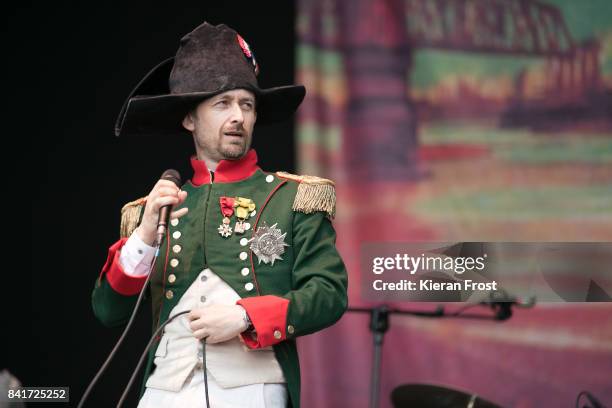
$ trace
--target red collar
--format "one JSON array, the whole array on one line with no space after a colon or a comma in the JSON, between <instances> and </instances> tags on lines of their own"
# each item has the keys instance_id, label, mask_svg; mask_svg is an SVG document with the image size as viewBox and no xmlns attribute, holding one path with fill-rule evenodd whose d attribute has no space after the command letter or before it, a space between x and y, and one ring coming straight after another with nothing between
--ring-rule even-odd
<instances>
[{"instance_id":1,"label":"red collar","mask_svg":"<svg viewBox=\"0 0 612 408\"><path fill-rule=\"evenodd\" d=\"M250 149L248 153L240 159L236 160L220 160L214 173L214 182L234 182L246 179L255 173L259 168L257 165L257 155L254 149ZM211 175L204 161L198 160L195 156L191 156L191 163L194 173L191 183L197 187L206 184L211 183Z\"/></svg>"}]
</instances>

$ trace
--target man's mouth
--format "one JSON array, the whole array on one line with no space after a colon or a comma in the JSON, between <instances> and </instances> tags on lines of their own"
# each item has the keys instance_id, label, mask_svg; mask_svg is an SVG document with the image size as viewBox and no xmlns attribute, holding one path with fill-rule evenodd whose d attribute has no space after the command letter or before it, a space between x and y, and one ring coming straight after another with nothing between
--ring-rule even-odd
<instances>
[{"instance_id":1,"label":"man's mouth","mask_svg":"<svg viewBox=\"0 0 612 408\"><path fill-rule=\"evenodd\" d=\"M238 131L231 131L229 132L224 132L224 134L228 136L243 137L243 133Z\"/></svg>"}]
</instances>

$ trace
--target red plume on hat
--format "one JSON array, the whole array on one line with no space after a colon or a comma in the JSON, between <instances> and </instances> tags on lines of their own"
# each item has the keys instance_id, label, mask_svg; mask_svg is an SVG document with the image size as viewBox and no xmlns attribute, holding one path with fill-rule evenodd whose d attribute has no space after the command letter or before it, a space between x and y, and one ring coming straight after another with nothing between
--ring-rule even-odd
<instances>
[{"instance_id":1,"label":"red plume on hat","mask_svg":"<svg viewBox=\"0 0 612 408\"><path fill-rule=\"evenodd\" d=\"M200 102L207 98L226 91L236 89L245 89L254 93L256 97L258 123L271 123L281 121L290 117L301 103L305 95L305 88L301 86L286 86L263 89L259 87L257 80L259 67L252 50L244 39L234 30L223 24L215 26L205 22L182 38L176 56L163 61L151 70L132 91L126 100L116 121L115 132L116 136L137 134L172 134L185 132L181 124L184 116Z\"/></svg>"}]
</instances>

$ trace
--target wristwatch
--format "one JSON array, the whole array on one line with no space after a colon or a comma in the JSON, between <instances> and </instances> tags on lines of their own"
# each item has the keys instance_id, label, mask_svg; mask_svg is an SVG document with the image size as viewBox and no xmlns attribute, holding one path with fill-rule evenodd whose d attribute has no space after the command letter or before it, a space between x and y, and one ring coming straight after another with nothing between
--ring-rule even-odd
<instances>
[{"instance_id":1,"label":"wristwatch","mask_svg":"<svg viewBox=\"0 0 612 408\"><path fill-rule=\"evenodd\" d=\"M255 328L254 327L251 320L246 311L246 310L243 309L244 311L243 319L247 326L247 329L244 331L251 331Z\"/></svg>"}]
</instances>

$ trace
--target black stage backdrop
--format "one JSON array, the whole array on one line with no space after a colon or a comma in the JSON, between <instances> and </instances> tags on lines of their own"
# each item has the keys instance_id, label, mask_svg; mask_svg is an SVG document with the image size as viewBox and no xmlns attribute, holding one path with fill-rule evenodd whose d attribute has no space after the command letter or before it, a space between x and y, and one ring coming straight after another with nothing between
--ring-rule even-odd
<instances>
[{"instance_id":1,"label":"black stage backdrop","mask_svg":"<svg viewBox=\"0 0 612 408\"><path fill-rule=\"evenodd\" d=\"M5 163L17 158L17 166L7 179L17 180L17 187L4 192L12 209L6 212L15 234L8 234L2 295L5 302L3 332L10 345L3 350L2 368L7 368L27 386L70 386L71 406L76 405L85 388L121 333L121 329L106 329L94 319L90 302L91 291L110 246L118 237L120 209L124 203L146 194L166 168L177 168L186 180L191 174L188 158L193 151L193 142L187 137L183 140L156 138L116 139L113 133L114 121L124 99L135 84L157 63L175 53L180 38L205 20L214 23L225 23L236 29L252 46L261 68L260 85L266 87L293 83L294 45L294 4L290 1L269 2L267 8L256 6L262 2L180 2L160 7L141 1L110 4L106 2L88 2L71 5L52 3L38 5L25 3L5 10L3 30L6 75L4 86L15 110L5 110L4 129L5 141L21 147L4 148ZM150 311L144 307L124 346L91 396L88 407L110 407L115 405L150 334ZM257 129L253 142L265 170L294 170L293 123ZM22 217L24 202L31 202L32 214L31 231L24 228ZM128 406L135 406L140 381L133 388ZM29 269L23 268L27 258L31 260ZM25 249L26 255L16 254L18 249Z\"/></svg>"}]
</instances>

